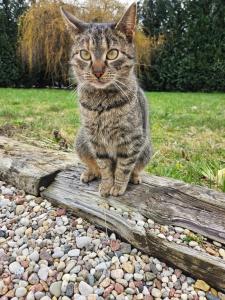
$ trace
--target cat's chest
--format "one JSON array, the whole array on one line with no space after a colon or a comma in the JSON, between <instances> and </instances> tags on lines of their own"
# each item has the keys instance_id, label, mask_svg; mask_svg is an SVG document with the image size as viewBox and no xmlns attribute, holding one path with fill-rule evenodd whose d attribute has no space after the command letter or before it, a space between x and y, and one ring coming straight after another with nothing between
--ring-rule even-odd
<instances>
[{"instance_id":1,"label":"cat's chest","mask_svg":"<svg viewBox=\"0 0 225 300\"><path fill-rule=\"evenodd\" d=\"M120 128L122 125L122 121L118 113L119 112L112 111L108 112L104 112L100 113L96 112L88 112L84 113L85 125L88 130L90 135L103 142L111 139L112 135L111 134L113 130L116 134L116 131L119 135Z\"/></svg>"}]
</instances>

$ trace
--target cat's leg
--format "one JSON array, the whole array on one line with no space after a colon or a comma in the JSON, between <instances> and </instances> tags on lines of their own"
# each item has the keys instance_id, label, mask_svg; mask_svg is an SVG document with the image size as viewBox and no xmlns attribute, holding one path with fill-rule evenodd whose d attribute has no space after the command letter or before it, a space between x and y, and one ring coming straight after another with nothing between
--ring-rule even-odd
<instances>
[{"instance_id":1,"label":"cat's leg","mask_svg":"<svg viewBox=\"0 0 225 300\"><path fill-rule=\"evenodd\" d=\"M114 184L110 192L111 195L116 196L123 195L126 190L129 180L131 173L135 165L137 157L137 155L134 155L130 157L125 157L125 153L123 156L124 157L118 157L114 176Z\"/></svg>"},{"instance_id":2,"label":"cat's leg","mask_svg":"<svg viewBox=\"0 0 225 300\"><path fill-rule=\"evenodd\" d=\"M91 150L91 148L84 134L81 129L77 136L75 145L76 151L78 155L81 160L85 165L88 168L82 173L80 178L82 182L87 183L95 179L100 177L100 171L95 158Z\"/></svg>"},{"instance_id":3,"label":"cat's leg","mask_svg":"<svg viewBox=\"0 0 225 300\"><path fill-rule=\"evenodd\" d=\"M130 182L134 184L139 184L142 182L141 173L146 165L147 165L150 159L151 155L151 147L149 141L146 141L145 145L144 146L137 159L137 161L133 170L130 177Z\"/></svg>"},{"instance_id":4,"label":"cat's leg","mask_svg":"<svg viewBox=\"0 0 225 300\"><path fill-rule=\"evenodd\" d=\"M101 178L101 182L99 186L99 192L102 197L105 197L109 196L111 188L112 188L114 182L113 175L113 163L111 159L106 157L104 159L102 155L102 157L97 159L97 162L100 170Z\"/></svg>"}]
</instances>

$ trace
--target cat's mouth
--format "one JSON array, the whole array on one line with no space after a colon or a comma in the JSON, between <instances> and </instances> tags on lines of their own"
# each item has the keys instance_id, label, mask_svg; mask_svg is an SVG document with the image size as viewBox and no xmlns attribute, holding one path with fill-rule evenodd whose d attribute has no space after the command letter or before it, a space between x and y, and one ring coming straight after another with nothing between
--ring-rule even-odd
<instances>
[{"instance_id":1,"label":"cat's mouth","mask_svg":"<svg viewBox=\"0 0 225 300\"><path fill-rule=\"evenodd\" d=\"M95 87L100 88L104 88L111 84L112 82L111 80L102 78L101 78L94 80L90 81L90 84L94 86Z\"/></svg>"}]
</instances>

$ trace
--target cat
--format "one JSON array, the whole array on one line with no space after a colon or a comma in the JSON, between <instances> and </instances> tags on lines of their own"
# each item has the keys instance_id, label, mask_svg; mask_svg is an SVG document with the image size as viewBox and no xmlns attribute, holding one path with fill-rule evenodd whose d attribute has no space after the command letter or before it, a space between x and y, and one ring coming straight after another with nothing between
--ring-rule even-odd
<instances>
[{"instance_id":1,"label":"cat","mask_svg":"<svg viewBox=\"0 0 225 300\"><path fill-rule=\"evenodd\" d=\"M80 20L62 8L61 12L70 30L74 42L71 53L71 64L78 83L78 95L79 99L82 125L76 139L75 147L78 155L87 168L81 176L81 181L87 183L99 177L101 181L99 188L99 192L102 197L121 195L125 193L129 181L134 184L139 184L141 180L140 172L144 169L151 156L151 146L149 134L147 101L143 92L139 86L134 72L135 64L135 54L134 37L136 22L137 6L134 2L127 10L118 23L86 23Z\"/></svg>"}]
</instances>

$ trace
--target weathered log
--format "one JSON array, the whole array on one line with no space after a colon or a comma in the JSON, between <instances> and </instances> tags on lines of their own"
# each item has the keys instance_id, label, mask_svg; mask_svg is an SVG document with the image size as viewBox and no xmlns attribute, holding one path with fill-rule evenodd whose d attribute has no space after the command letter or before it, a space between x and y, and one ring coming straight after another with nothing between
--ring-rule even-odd
<instances>
[{"instance_id":1,"label":"weathered log","mask_svg":"<svg viewBox=\"0 0 225 300\"><path fill-rule=\"evenodd\" d=\"M48 186L54 179L56 174L67 167L76 165L77 159L74 154L40 148L22 143L0 135L0 178L24 190L28 193L35 195L39 195L39 190L41 186Z\"/></svg>"},{"instance_id":2,"label":"weathered log","mask_svg":"<svg viewBox=\"0 0 225 300\"><path fill-rule=\"evenodd\" d=\"M214 191L206 188L190 185L180 181L154 176L143 176L143 184L138 186L130 185L125 195L118 198L110 197L106 199L98 196L98 182L93 182L89 184L82 184L79 179L82 169L81 165L75 168L61 172L56 176L54 181L41 195L47 199L55 205L64 206L76 214L104 228L108 228L117 233L136 247L147 253L155 256L169 262L195 277L203 279L210 283L211 285L225 290L225 260L198 251L186 246L169 242L154 235L149 230L131 226L125 219L115 212L108 209L111 206L122 209L123 211L139 213L143 218L150 218L161 224L169 224L185 227L212 239L220 242L225 243L225 194Z\"/></svg>"},{"instance_id":3,"label":"weathered log","mask_svg":"<svg viewBox=\"0 0 225 300\"><path fill-rule=\"evenodd\" d=\"M156 236L147 229L132 226L122 217L114 211L109 210L109 205L124 211L137 213L141 219L151 218L159 224L181 226L214 240L225 244L225 194L202 187L190 185L173 179L144 175L143 184L136 186L129 184L126 194L118 198L110 197L106 199L99 196L98 191L98 181L83 185L80 181L80 175L83 169L75 155L67 153L54 151L31 146L0 136L0 180L4 180L34 195L38 195L41 186L48 187L40 194L55 205L64 206L74 213L102 227L116 232L134 246L149 254L153 255L178 267L195 277L204 279L213 286L225 291L225 260L197 251L186 246L167 241Z\"/></svg>"}]
</instances>

